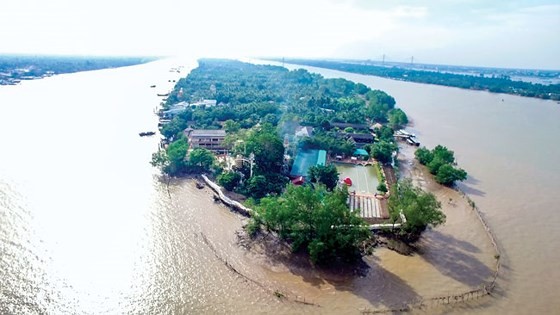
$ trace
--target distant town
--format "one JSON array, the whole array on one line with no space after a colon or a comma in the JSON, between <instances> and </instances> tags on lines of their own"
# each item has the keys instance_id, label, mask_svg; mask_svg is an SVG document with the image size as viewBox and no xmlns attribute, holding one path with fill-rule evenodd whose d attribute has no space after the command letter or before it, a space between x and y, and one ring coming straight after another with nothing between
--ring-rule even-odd
<instances>
[{"instance_id":1,"label":"distant town","mask_svg":"<svg viewBox=\"0 0 560 315\"><path fill-rule=\"evenodd\" d=\"M79 57L75 56L15 55L0 55L0 85L14 85L19 83L23 80L30 80L39 79L52 76L58 74L92 70L133 65L155 60L157 58L149 57Z\"/></svg>"}]
</instances>

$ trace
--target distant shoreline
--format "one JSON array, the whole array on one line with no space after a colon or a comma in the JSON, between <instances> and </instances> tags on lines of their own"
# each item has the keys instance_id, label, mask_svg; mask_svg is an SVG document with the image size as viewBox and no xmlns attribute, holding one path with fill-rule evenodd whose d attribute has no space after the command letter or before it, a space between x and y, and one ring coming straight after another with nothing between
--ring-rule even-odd
<instances>
[{"instance_id":1,"label":"distant shoreline","mask_svg":"<svg viewBox=\"0 0 560 315\"><path fill-rule=\"evenodd\" d=\"M560 84L554 84L546 85L521 81L512 81L509 76L504 75L489 77L442 72L392 67L333 61L298 59L263 59L266 60L290 64L308 66L351 73L374 76L382 78L400 81L451 87L476 91L485 91L490 93L505 94L536 98L547 100L560 101ZM554 70L549 72L556 73Z\"/></svg>"}]
</instances>

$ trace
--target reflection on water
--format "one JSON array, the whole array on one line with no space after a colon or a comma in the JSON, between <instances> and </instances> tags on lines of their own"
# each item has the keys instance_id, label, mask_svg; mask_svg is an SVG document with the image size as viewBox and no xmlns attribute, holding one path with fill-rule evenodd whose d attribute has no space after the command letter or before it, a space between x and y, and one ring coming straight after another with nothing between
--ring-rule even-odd
<instances>
[{"instance_id":1,"label":"reflection on water","mask_svg":"<svg viewBox=\"0 0 560 315\"><path fill-rule=\"evenodd\" d=\"M153 130L158 122L152 111L161 100L154 94L170 87L168 80L179 75L168 71L169 67L179 65L174 61L160 61L146 65L65 75L0 88L0 142L3 148L0 163L0 313L98 314L145 313L357 313L360 309L396 306L403 301L468 289L487 277L492 262L491 251L479 227L464 226L475 218L467 208L449 206L451 213L445 226L426 233L419 246L422 255L407 257L380 248L346 277L257 252L250 252L238 245L236 233L241 229L242 219L214 202L209 191L195 189L190 181L162 181L148 163L157 146L157 137L139 138L137 132ZM558 254L553 251L538 251L532 233L550 237L557 235L558 218L550 212L559 199L553 188L558 181L558 152L547 135L559 133L551 123L559 119L546 102L502 96L511 107L493 103L494 95L384 81L348 74L344 76L387 90L413 118L419 139L427 144L448 143L456 152L459 162L472 176L464 187L487 214L511 261L511 293L487 310L513 312L527 305L545 312L555 291L557 274L552 265ZM278 298L271 294L276 289L290 296L300 296L321 306L310 306ZM550 147L546 156L507 144L513 142ZM527 217L536 210L545 211L543 215ZM449 192L439 191L439 196L444 199ZM525 229L524 223L540 229ZM544 128L533 128L536 121ZM157 91L148 86L157 84Z\"/></svg>"},{"instance_id":2,"label":"reflection on water","mask_svg":"<svg viewBox=\"0 0 560 315\"><path fill-rule=\"evenodd\" d=\"M469 172L469 179L460 185L483 211L503 247L505 264L502 286L508 287L504 295L489 307L475 310L487 314L503 313L549 313L560 308L556 293L560 288L560 270L554 266L560 257L559 251L543 249L543 243L560 238L560 216L557 212L560 196L557 192L560 179L560 147L556 138L560 131L560 108L556 102L515 96L403 82L309 67L302 67L329 77L343 77L387 92L395 98L399 107L403 108L412 119L413 129L423 146L433 147L438 144L446 145L455 151L459 165ZM456 224L448 221L444 230Z\"/></svg>"}]
</instances>

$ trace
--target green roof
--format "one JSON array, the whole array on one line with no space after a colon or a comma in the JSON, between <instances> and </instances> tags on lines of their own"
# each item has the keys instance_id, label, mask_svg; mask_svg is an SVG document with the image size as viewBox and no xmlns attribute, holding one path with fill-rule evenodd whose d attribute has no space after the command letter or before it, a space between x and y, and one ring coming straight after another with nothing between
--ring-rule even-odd
<instances>
[{"instance_id":1,"label":"green roof","mask_svg":"<svg viewBox=\"0 0 560 315\"><path fill-rule=\"evenodd\" d=\"M366 150L362 149L356 149L353 154L353 155L360 156L369 156L368 152Z\"/></svg>"},{"instance_id":2,"label":"green roof","mask_svg":"<svg viewBox=\"0 0 560 315\"><path fill-rule=\"evenodd\" d=\"M292 169L290 173L291 176L302 176L307 177L309 168L316 165L326 165L326 150L299 150L293 164Z\"/></svg>"},{"instance_id":3,"label":"green roof","mask_svg":"<svg viewBox=\"0 0 560 315\"><path fill-rule=\"evenodd\" d=\"M316 165L320 165L324 166L326 163L326 151L324 150L319 150L318 156L317 159Z\"/></svg>"}]
</instances>

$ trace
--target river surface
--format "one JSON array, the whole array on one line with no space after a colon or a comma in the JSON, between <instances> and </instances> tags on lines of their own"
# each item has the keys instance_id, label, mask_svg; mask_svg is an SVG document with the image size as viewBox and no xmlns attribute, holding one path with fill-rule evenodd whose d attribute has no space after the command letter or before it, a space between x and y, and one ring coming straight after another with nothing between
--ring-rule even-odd
<instances>
[{"instance_id":1,"label":"river surface","mask_svg":"<svg viewBox=\"0 0 560 315\"><path fill-rule=\"evenodd\" d=\"M432 149L437 144L445 145L453 150L460 166L468 171L469 179L460 186L480 208L496 236L503 252L505 265L501 278L504 291L488 308L475 309L482 313L503 313L507 314L548 313L559 311L560 271L556 265L560 258L556 243L560 238L560 146L557 138L560 133L560 105L556 102L516 96L405 82L311 67L301 67L329 78L341 77L385 91L396 99L398 107L402 108L412 120L413 129L422 144Z\"/></svg>"},{"instance_id":2,"label":"river surface","mask_svg":"<svg viewBox=\"0 0 560 315\"><path fill-rule=\"evenodd\" d=\"M158 144L157 137L140 138L137 132L155 130L158 120L152 112L160 100L155 93L170 90L174 81L196 65L191 61L165 60L137 66L61 75L0 88L0 310L2 314L126 314L255 313L357 313L364 309L394 307L405 301L467 290L490 278L493 252L472 214L463 208L449 214L447 226L428 232L420 246L424 253L409 258L381 249L366 259L367 270L353 277L333 278L314 271L273 260L239 246L236 234L241 228L244 219L212 201L210 190L197 190L190 180L165 181L148 163ZM560 132L560 106L555 102L395 81L313 68L327 77L344 77L389 92L414 121L413 129L427 147L441 143L453 148L460 164L471 176L462 187L479 206L495 232L505 257L498 298L456 311L487 313L549 313L560 308L558 297L560 274L555 265L560 257L554 242L560 238L559 215L560 148L555 138ZM186 65L183 73L169 72L170 66ZM320 306L312 306L295 302L304 299ZM285 299L276 298L275 291L284 293Z\"/></svg>"}]
</instances>

